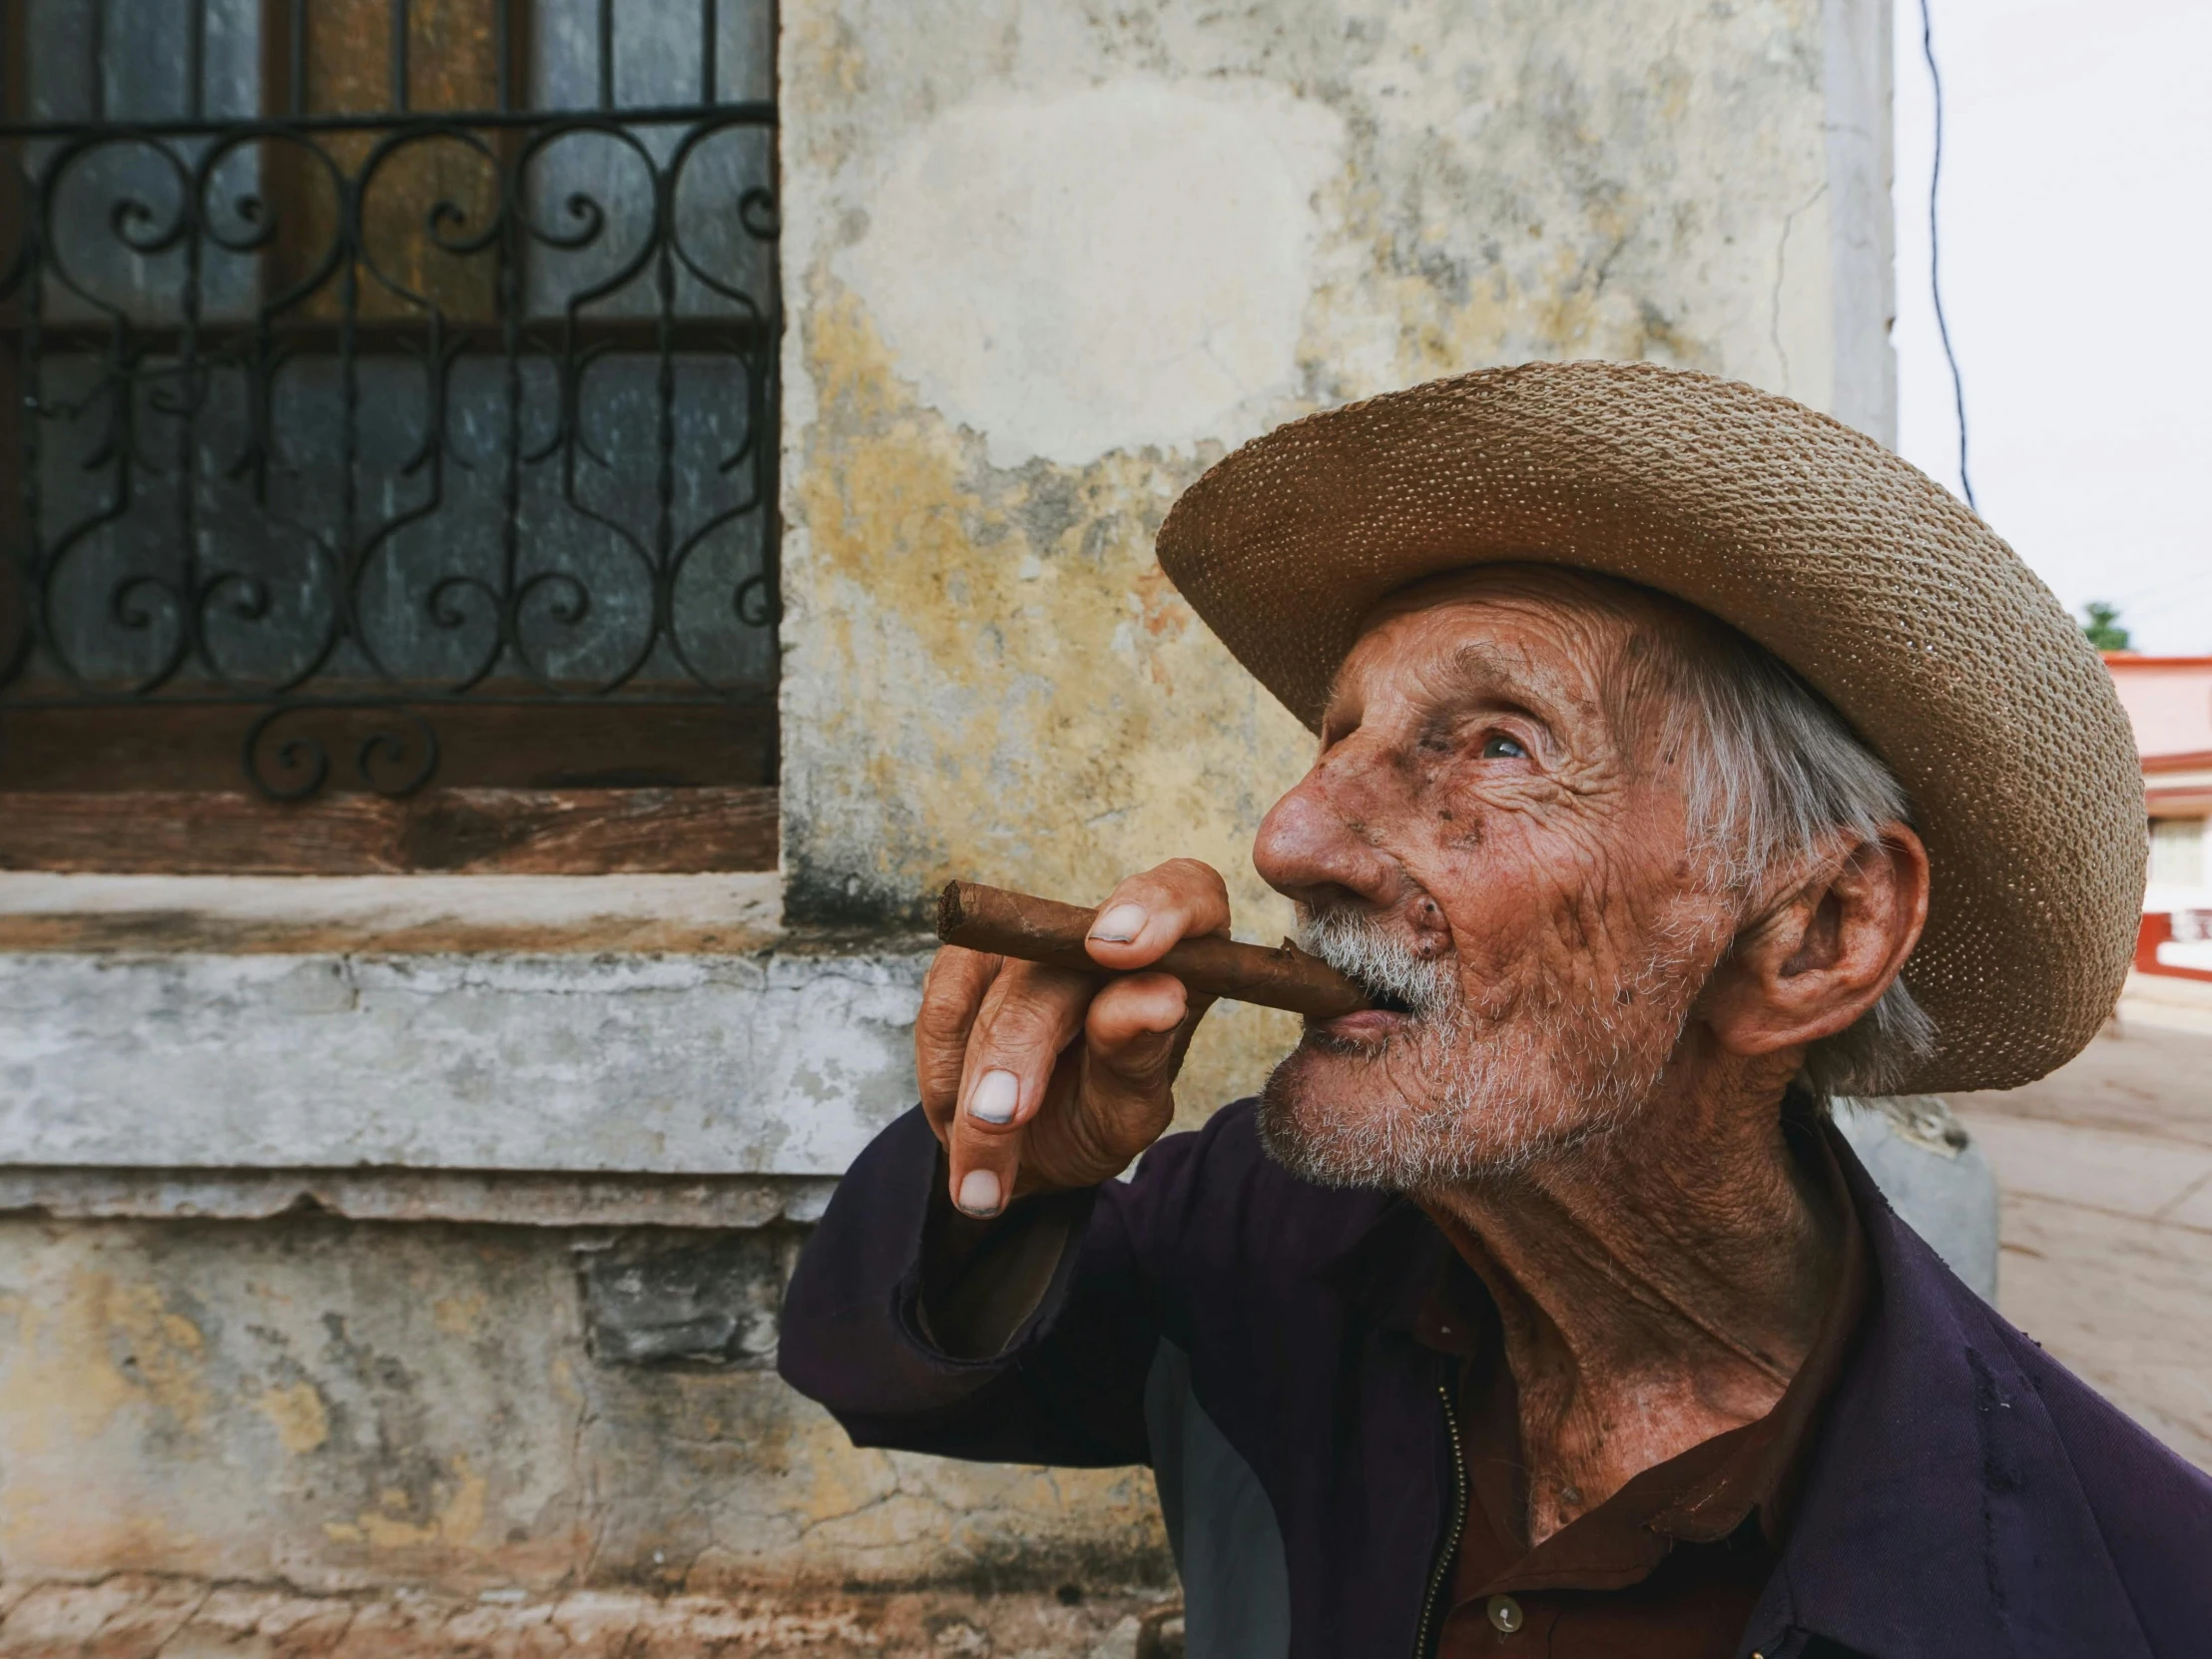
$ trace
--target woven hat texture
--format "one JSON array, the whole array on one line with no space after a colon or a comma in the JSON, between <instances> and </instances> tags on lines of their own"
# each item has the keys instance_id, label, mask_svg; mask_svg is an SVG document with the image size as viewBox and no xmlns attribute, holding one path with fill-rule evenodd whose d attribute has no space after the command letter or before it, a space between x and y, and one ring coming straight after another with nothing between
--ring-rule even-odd
<instances>
[{"instance_id":1,"label":"woven hat texture","mask_svg":"<svg viewBox=\"0 0 2212 1659\"><path fill-rule=\"evenodd\" d=\"M1938 1049L1900 1092L2016 1087L2076 1055L2112 1008L2136 939L2146 853L2140 774L2130 728L2101 661L2051 594L1974 512L1879 443L1814 410L1744 384L1650 364L1585 361L1485 370L1310 415L1248 443L1210 470L1176 502L1157 539L1161 566L1235 656L1308 727L1317 727L1332 678L1379 600L1425 575L1504 559L1549 562L1620 576L1668 592L1727 621L1781 657L1840 710L1907 788L1934 867L1931 918L1904 976L1938 1028Z\"/></svg>"}]
</instances>

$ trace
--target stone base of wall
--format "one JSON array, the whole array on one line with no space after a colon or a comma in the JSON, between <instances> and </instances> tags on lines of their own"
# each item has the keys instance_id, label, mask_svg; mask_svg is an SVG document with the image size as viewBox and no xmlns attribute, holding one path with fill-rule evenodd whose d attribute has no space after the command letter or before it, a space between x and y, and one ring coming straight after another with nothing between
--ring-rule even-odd
<instances>
[{"instance_id":1,"label":"stone base of wall","mask_svg":"<svg viewBox=\"0 0 2212 1659\"><path fill-rule=\"evenodd\" d=\"M785 1219L755 1228L577 1228L366 1222L310 1212L245 1222L0 1216L0 1569L10 1581L87 1583L121 1571L219 1583L284 1583L306 1594L548 1598L579 1589L723 1597L838 1590L1075 1594L1174 1581L1150 1471L965 1463L853 1446L835 1422L773 1372L777 1303L804 1229Z\"/></svg>"},{"instance_id":2,"label":"stone base of wall","mask_svg":"<svg viewBox=\"0 0 2212 1659\"><path fill-rule=\"evenodd\" d=\"M733 1659L803 1653L817 1659L987 1656L1030 1659L1179 1659L1183 1651L1179 1609L1150 1596L1059 1593L980 1597L946 1593L728 1598L586 1591L544 1599L466 1601L422 1595L317 1598L288 1590L144 1575L118 1575L93 1583L12 1584L0 1589L0 1659Z\"/></svg>"}]
</instances>

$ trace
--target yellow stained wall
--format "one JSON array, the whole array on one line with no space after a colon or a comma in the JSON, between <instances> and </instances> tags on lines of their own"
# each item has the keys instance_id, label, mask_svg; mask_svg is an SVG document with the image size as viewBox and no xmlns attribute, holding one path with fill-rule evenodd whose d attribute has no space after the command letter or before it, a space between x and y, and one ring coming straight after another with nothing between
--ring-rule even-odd
<instances>
[{"instance_id":1,"label":"yellow stained wall","mask_svg":"<svg viewBox=\"0 0 2212 1659\"><path fill-rule=\"evenodd\" d=\"M577 1290L577 1250L594 1248L594 1235L555 1228L361 1224L328 1217L285 1217L262 1223L0 1220L0 1573L11 1586L130 1570L337 1592L405 1584L542 1593L594 1583L707 1593L758 1585L868 1586L934 1581L1159 1582L1169 1570L1151 1478L1144 1469L1042 1471L853 1448L832 1420L765 1369L646 1369L605 1363L589 1354Z\"/></svg>"},{"instance_id":2,"label":"yellow stained wall","mask_svg":"<svg viewBox=\"0 0 2212 1659\"><path fill-rule=\"evenodd\" d=\"M1106 12L1056 0L965 5L958 15L858 0L794 0L785 9L785 857L792 920L899 927L919 923L932 889L954 874L1094 900L1122 873L1179 853L1208 858L1229 877L1240 934L1274 940L1290 919L1248 860L1257 821L1306 763L1308 736L1240 671L1173 591L1151 556L1155 529L1175 495L1233 443L1303 411L1445 373L1530 357L1648 357L1745 377L1827 405L1840 349L1887 352L1886 340L1837 340L1837 280L1887 281L1880 267L1849 268L1831 213L1824 9L1812 0L1312 5L1235 9L1164 3ZM1288 1040L1287 1020L1228 1008L1211 1020L1185 1079L1187 1116L1253 1087Z\"/></svg>"}]
</instances>

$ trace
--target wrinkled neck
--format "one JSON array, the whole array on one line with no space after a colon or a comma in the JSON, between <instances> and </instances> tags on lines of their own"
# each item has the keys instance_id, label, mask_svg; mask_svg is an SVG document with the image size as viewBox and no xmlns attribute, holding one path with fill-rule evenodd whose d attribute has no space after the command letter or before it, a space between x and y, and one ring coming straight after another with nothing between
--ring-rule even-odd
<instances>
[{"instance_id":1,"label":"wrinkled neck","mask_svg":"<svg viewBox=\"0 0 2212 1659\"><path fill-rule=\"evenodd\" d=\"M1755 1079L1727 1081L1667 1087L1623 1128L1513 1171L1419 1196L1488 1289L1498 1307L1505 1357L1525 1399L1538 1413L1561 1400L1692 1401L1685 1424L1754 1420L1769 1409L1814 1345L1840 1274L1843 1226L1818 1177L1793 1151L1783 1122L1784 1085Z\"/></svg>"}]
</instances>

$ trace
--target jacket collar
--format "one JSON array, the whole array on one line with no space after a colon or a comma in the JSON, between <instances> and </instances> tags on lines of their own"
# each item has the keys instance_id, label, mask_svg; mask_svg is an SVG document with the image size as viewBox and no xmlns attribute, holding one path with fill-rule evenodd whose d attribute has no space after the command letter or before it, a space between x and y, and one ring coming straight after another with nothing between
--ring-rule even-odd
<instances>
[{"instance_id":1,"label":"jacket collar","mask_svg":"<svg viewBox=\"0 0 2212 1659\"><path fill-rule=\"evenodd\" d=\"M2063 1442L2017 1358L2019 1338L1899 1218L1840 1134L1828 1131L1869 1248L1874 1279L1860 1336L1834 1389L1793 1509L1779 1566L1748 1627L1741 1658L1790 1659L1816 1634L1871 1659L1973 1659L1992 1654L2093 1652L2114 1659L2152 1657ZM1339 1209L1327 1238L1316 1241L1314 1269L1387 1329L1410 1332L1423 1297L1447 1264L1452 1248L1418 1207L1404 1199L1363 1195Z\"/></svg>"},{"instance_id":2,"label":"jacket collar","mask_svg":"<svg viewBox=\"0 0 2212 1659\"><path fill-rule=\"evenodd\" d=\"M1748 1630L1744 1651L1780 1659L1817 1634L1875 1659L1952 1659L1989 1654L2093 1652L2119 1659L2149 1659L2149 1650L2060 1436L2017 1358L2019 1340L1901 1220L1838 1136L1840 1162L1871 1247L1876 1283L1861 1339L1834 1393L1777 1571Z\"/></svg>"}]
</instances>

